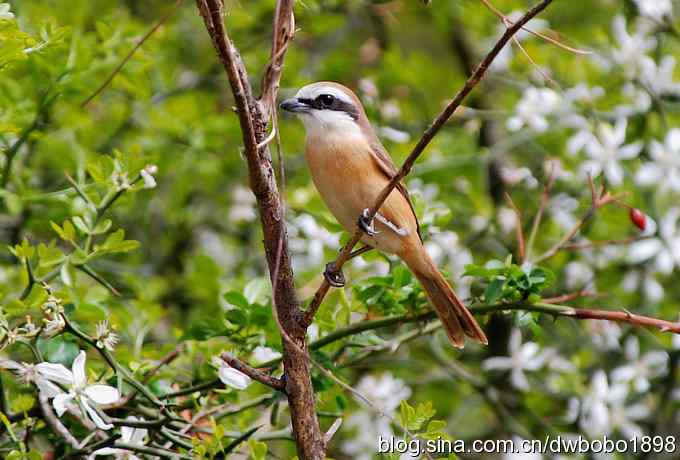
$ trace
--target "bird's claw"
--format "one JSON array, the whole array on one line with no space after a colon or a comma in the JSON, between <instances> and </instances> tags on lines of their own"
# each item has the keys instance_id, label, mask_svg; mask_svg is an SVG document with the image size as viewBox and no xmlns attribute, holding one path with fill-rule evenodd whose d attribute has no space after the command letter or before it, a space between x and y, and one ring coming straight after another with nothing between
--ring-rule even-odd
<instances>
[{"instance_id":1,"label":"bird's claw","mask_svg":"<svg viewBox=\"0 0 680 460\"><path fill-rule=\"evenodd\" d=\"M331 263L326 264L325 269L323 275L326 280L332 287L339 288L345 286L346 282L343 272L335 267L335 264L331 262Z\"/></svg>"},{"instance_id":2,"label":"bird's claw","mask_svg":"<svg viewBox=\"0 0 680 460\"><path fill-rule=\"evenodd\" d=\"M365 208L362 213L358 220L358 226L369 236L376 236L379 232L375 230L374 224L373 220L368 218L370 212L369 208Z\"/></svg>"}]
</instances>

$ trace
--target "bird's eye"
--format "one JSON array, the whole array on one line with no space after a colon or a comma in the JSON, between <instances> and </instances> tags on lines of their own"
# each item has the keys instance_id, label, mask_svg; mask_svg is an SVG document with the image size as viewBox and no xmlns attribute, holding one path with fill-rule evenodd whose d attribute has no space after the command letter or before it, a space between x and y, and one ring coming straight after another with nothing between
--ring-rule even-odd
<instances>
[{"instance_id":1,"label":"bird's eye","mask_svg":"<svg viewBox=\"0 0 680 460\"><path fill-rule=\"evenodd\" d=\"M318 100L322 107L327 108L332 106L335 100L335 97L329 94L322 94L317 97L317 102Z\"/></svg>"}]
</instances>

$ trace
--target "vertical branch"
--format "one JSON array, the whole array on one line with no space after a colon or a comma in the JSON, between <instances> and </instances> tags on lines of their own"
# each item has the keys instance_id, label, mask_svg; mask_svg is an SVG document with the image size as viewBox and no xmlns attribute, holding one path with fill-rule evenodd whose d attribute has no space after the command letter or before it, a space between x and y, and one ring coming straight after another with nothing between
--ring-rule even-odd
<instances>
[{"instance_id":1,"label":"vertical branch","mask_svg":"<svg viewBox=\"0 0 680 460\"><path fill-rule=\"evenodd\" d=\"M246 70L236 49L229 38L222 22L222 4L220 0L196 0L197 6L220 59L226 71L235 100L243 137L245 156L249 172L250 186L256 197L263 231L264 246L272 284L275 288L273 294L278 319L290 340L283 340L284 383L291 413L292 426L299 456L303 460L321 460L325 457L323 439L316 414L305 340L306 330L299 322L300 306L296 296L293 273L289 252L284 212L276 181L266 134L267 122L273 111L286 47L292 37L294 26L292 0L281 0L277 2L274 18L273 43L270 62L263 79L263 97L261 103L254 98Z\"/></svg>"}]
</instances>

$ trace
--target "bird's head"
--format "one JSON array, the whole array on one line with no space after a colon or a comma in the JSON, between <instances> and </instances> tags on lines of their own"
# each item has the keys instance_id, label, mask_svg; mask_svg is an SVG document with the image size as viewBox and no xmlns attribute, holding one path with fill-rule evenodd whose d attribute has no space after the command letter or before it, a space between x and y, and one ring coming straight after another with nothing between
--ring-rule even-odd
<instances>
[{"instance_id":1,"label":"bird's head","mask_svg":"<svg viewBox=\"0 0 680 460\"><path fill-rule=\"evenodd\" d=\"M284 100L280 105L282 109L295 114L301 118L309 136L319 135L340 134L347 136L354 134L361 135L366 128L370 129L363 107L359 99L349 88L334 82L317 82L302 87L293 98Z\"/></svg>"}]
</instances>

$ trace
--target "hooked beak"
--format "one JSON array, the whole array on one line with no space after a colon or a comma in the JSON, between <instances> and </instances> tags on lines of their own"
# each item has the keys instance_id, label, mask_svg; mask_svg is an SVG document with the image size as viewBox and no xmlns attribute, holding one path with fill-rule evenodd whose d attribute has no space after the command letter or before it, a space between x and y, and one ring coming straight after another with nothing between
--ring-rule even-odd
<instances>
[{"instance_id":1,"label":"hooked beak","mask_svg":"<svg viewBox=\"0 0 680 460\"><path fill-rule=\"evenodd\" d=\"M296 113L305 113L310 110L310 106L304 102L300 102L297 98L291 98L283 101L280 105L281 109L289 112Z\"/></svg>"}]
</instances>

